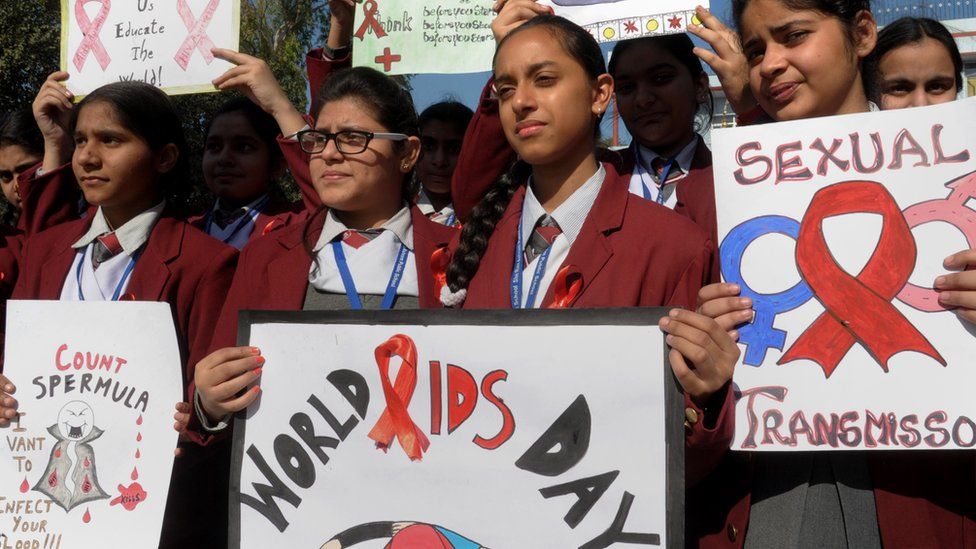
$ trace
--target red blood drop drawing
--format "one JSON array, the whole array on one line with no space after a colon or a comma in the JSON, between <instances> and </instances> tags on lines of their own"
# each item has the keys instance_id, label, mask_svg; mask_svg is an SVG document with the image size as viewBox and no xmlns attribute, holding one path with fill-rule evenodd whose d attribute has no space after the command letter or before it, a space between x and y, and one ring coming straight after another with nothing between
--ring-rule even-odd
<instances>
[{"instance_id":1,"label":"red blood drop drawing","mask_svg":"<svg viewBox=\"0 0 976 549\"><path fill-rule=\"evenodd\" d=\"M141 433L138 433L136 438L137 442L141 442L142 438L142 437Z\"/></svg>"},{"instance_id":2,"label":"red blood drop drawing","mask_svg":"<svg viewBox=\"0 0 976 549\"><path fill-rule=\"evenodd\" d=\"M84 467L88 468L89 466L90 468L90 461L87 456L84 461Z\"/></svg>"},{"instance_id":3,"label":"red blood drop drawing","mask_svg":"<svg viewBox=\"0 0 976 549\"><path fill-rule=\"evenodd\" d=\"M20 486L20 492L22 493L26 493L29 489L30 487L26 478L26 476Z\"/></svg>"},{"instance_id":4,"label":"red blood drop drawing","mask_svg":"<svg viewBox=\"0 0 976 549\"><path fill-rule=\"evenodd\" d=\"M55 457L57 458L61 457L61 450L60 448L56 448L54 454Z\"/></svg>"},{"instance_id":5,"label":"red blood drop drawing","mask_svg":"<svg viewBox=\"0 0 976 549\"><path fill-rule=\"evenodd\" d=\"M47 480L48 483L51 488L55 488L58 484L57 471L52 471L50 475Z\"/></svg>"},{"instance_id":6,"label":"red blood drop drawing","mask_svg":"<svg viewBox=\"0 0 976 549\"><path fill-rule=\"evenodd\" d=\"M91 517L90 510L86 509L86 511L82 518L83 522L87 524L91 521Z\"/></svg>"},{"instance_id":7,"label":"red blood drop drawing","mask_svg":"<svg viewBox=\"0 0 976 549\"><path fill-rule=\"evenodd\" d=\"M137 459L141 458L141 453L139 449L136 450L135 458Z\"/></svg>"},{"instance_id":8,"label":"red blood drop drawing","mask_svg":"<svg viewBox=\"0 0 976 549\"><path fill-rule=\"evenodd\" d=\"M130 511L135 509L137 505L146 499L147 494L140 484L136 482L127 487L118 484L118 488L121 493L110 502L110 507L121 503L126 510Z\"/></svg>"},{"instance_id":9,"label":"red blood drop drawing","mask_svg":"<svg viewBox=\"0 0 976 549\"><path fill-rule=\"evenodd\" d=\"M133 481L137 480L139 476L138 472L136 467L134 467L130 476Z\"/></svg>"},{"instance_id":10,"label":"red blood drop drawing","mask_svg":"<svg viewBox=\"0 0 976 549\"><path fill-rule=\"evenodd\" d=\"M137 420L136 423L137 425L141 425L143 421L143 419L141 415L140 415Z\"/></svg>"},{"instance_id":11,"label":"red blood drop drawing","mask_svg":"<svg viewBox=\"0 0 976 549\"><path fill-rule=\"evenodd\" d=\"M88 476L86 475L81 486L81 488L82 492L87 494L87 493L91 491L92 487L92 485L90 481Z\"/></svg>"}]
</instances>

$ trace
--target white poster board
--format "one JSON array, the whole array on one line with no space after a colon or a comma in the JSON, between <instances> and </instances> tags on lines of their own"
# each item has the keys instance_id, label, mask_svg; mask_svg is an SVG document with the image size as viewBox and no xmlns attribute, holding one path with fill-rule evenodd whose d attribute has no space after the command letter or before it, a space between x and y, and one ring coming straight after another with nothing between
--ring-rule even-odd
<instances>
[{"instance_id":1,"label":"white poster board","mask_svg":"<svg viewBox=\"0 0 976 549\"><path fill-rule=\"evenodd\" d=\"M215 47L237 50L239 46L240 18L240 0L61 0L62 27L61 46L61 70L69 72L68 88L77 96L82 96L105 84L121 81L142 81L159 87L170 94L178 94L217 91L210 82L231 67L229 63L214 58L209 51Z\"/></svg>"},{"instance_id":2,"label":"white poster board","mask_svg":"<svg viewBox=\"0 0 976 549\"><path fill-rule=\"evenodd\" d=\"M434 2L419 2L415 0L366 0L357 4L353 45L353 65L371 67L390 75L440 73L454 74L490 71L496 45L490 26L496 15L493 10L494 0L441 0ZM696 2L684 0L540 0L541 4L552 6L556 14L567 18L586 28L600 43L643 37L685 32L689 24L700 24L694 13ZM699 3L707 7L708 1Z\"/></svg>"},{"instance_id":3,"label":"white poster board","mask_svg":"<svg viewBox=\"0 0 976 549\"><path fill-rule=\"evenodd\" d=\"M243 313L241 340L259 347L267 361L262 374L260 400L235 423L235 443L230 536L232 547L337 547L363 549L391 547L606 547L616 543L681 547L683 527L683 402L665 358L663 337L656 324L660 309L619 311L522 311L484 312L456 311L408 312L366 316L354 313Z\"/></svg>"},{"instance_id":4,"label":"white poster board","mask_svg":"<svg viewBox=\"0 0 976 549\"><path fill-rule=\"evenodd\" d=\"M4 374L15 384L19 418L1 430L5 442L0 449L0 534L7 536L2 546L68 549L98 547L154 547L158 545L178 435L173 428L174 405L183 399L182 368L170 307L167 303L111 302L9 301Z\"/></svg>"},{"instance_id":5,"label":"white poster board","mask_svg":"<svg viewBox=\"0 0 976 549\"><path fill-rule=\"evenodd\" d=\"M724 281L741 284L744 296L753 298L756 319L740 329L743 355L733 377L744 397L738 402L734 450L956 449L976 447L976 402L971 393L976 383L974 327L941 306L932 287L937 276L946 274L942 259L961 250L976 247L976 216L971 199L976 191L976 159L971 148L976 100L963 100L946 105L717 130L712 135L721 262Z\"/></svg>"}]
</instances>

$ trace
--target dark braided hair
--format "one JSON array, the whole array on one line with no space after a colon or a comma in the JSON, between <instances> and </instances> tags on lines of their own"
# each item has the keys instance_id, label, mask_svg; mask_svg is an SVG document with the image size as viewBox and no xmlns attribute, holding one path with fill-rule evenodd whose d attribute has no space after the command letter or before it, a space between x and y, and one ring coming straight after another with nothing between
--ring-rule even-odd
<instances>
[{"instance_id":1,"label":"dark braided hair","mask_svg":"<svg viewBox=\"0 0 976 549\"><path fill-rule=\"evenodd\" d=\"M531 166L519 160L496 181L473 211L462 229L460 241L446 272L448 288L453 292L466 289L478 270L490 238L518 188L526 183L532 171ZM505 43L520 32L536 27L545 29L556 39L569 54L581 64L588 77L594 80L607 72L602 53L598 44L588 32L566 19L558 16L544 15L536 17L509 33L496 47L495 60ZM594 146L599 132L599 119L595 120Z\"/></svg>"}]
</instances>

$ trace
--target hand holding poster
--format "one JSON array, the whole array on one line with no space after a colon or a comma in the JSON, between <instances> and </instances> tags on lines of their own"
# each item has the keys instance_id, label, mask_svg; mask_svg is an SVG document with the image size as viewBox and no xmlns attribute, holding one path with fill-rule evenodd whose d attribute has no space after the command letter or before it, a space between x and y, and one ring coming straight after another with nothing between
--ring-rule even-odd
<instances>
[{"instance_id":1,"label":"hand holding poster","mask_svg":"<svg viewBox=\"0 0 976 549\"><path fill-rule=\"evenodd\" d=\"M261 397L235 424L233 495L230 538L232 547L309 547L373 549L393 546L475 548L543 547L683 546L683 401L666 360L658 310L616 310L578 315L568 311L398 312L370 317L345 313L249 313L241 318L242 342L258 346L267 361L261 377Z\"/></svg>"},{"instance_id":2,"label":"hand holding poster","mask_svg":"<svg viewBox=\"0 0 976 549\"><path fill-rule=\"evenodd\" d=\"M158 546L177 437L172 424L174 405L182 399L181 363L170 308L166 303L10 301L4 374L17 386L18 418L2 430L5 442L0 452L0 533L7 537L1 546L69 549L95 547L153 547Z\"/></svg>"},{"instance_id":3,"label":"hand holding poster","mask_svg":"<svg viewBox=\"0 0 976 549\"><path fill-rule=\"evenodd\" d=\"M972 124L976 123L976 101L969 99L940 106L815 119L717 131L713 137L720 248L723 278L742 286L742 295L752 299L756 320L740 329L744 352L734 378L743 395L738 405L734 450L800 450L972 448L976 445L976 403L970 394L976 378L972 363L976 345L973 327L941 305L932 286L937 276L946 274L941 261L950 254L976 246L976 214L970 204L976 190L976 161L970 149Z\"/></svg>"},{"instance_id":4,"label":"hand holding poster","mask_svg":"<svg viewBox=\"0 0 976 549\"><path fill-rule=\"evenodd\" d=\"M62 22L61 53L61 69L72 74L67 86L76 96L84 95L105 84L121 81L141 81L157 86L172 94L216 91L209 82L230 68L230 64L214 58L210 50L215 47L238 50L240 0L61 0Z\"/></svg>"},{"instance_id":5,"label":"hand holding poster","mask_svg":"<svg viewBox=\"0 0 976 549\"><path fill-rule=\"evenodd\" d=\"M465 73L489 71L495 46L491 25L496 15L493 10L494 0L441 0L437 2L419 2L412 0L367 0L357 5L353 50L353 61L356 66L369 66L388 74ZM556 14L567 18L586 28L599 42L604 42L681 32L685 32L689 23L699 23L693 14L697 2L682 0L540 0L540 4L551 6Z\"/></svg>"}]
</instances>

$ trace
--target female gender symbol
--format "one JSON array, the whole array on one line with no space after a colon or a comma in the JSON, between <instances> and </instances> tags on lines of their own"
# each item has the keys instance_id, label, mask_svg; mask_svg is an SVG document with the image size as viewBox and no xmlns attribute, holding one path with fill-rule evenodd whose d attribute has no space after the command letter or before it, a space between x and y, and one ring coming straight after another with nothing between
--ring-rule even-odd
<instances>
[{"instance_id":1,"label":"female gender symbol","mask_svg":"<svg viewBox=\"0 0 976 549\"><path fill-rule=\"evenodd\" d=\"M802 278L792 288L776 294L761 294L754 291L744 282L741 272L741 262L745 251L752 242L767 234L778 233L797 240L801 224L785 216L770 215L755 218L733 228L721 243L720 253L722 272L726 280L741 286L741 295L752 299L755 312L754 321L739 328L740 341L746 345L744 364L757 367L761 365L769 348L782 350L785 344L786 332L773 327L776 315L795 309L812 298L813 294L810 288Z\"/></svg>"},{"instance_id":2,"label":"female gender symbol","mask_svg":"<svg viewBox=\"0 0 976 549\"><path fill-rule=\"evenodd\" d=\"M75 16L78 24L84 36L73 58L73 62L79 71L83 70L88 54L92 52L103 71L107 68L111 60L109 55L101 41L99 34L109 14L111 7L111 0L75 0ZM90 20L83 6L88 3L99 3L101 7L94 20Z\"/></svg>"}]
</instances>

